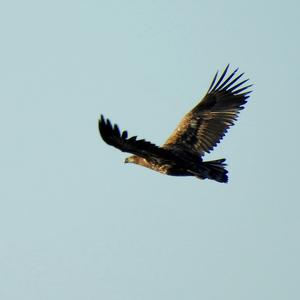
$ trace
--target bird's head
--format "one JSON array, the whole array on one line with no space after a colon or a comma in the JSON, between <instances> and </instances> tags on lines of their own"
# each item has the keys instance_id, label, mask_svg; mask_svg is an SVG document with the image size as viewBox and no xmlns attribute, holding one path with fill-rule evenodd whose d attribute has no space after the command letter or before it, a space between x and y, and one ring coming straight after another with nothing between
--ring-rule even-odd
<instances>
[{"instance_id":1,"label":"bird's head","mask_svg":"<svg viewBox=\"0 0 300 300\"><path fill-rule=\"evenodd\" d=\"M125 159L124 163L136 163L136 158L138 158L134 155L132 156L130 156Z\"/></svg>"}]
</instances>

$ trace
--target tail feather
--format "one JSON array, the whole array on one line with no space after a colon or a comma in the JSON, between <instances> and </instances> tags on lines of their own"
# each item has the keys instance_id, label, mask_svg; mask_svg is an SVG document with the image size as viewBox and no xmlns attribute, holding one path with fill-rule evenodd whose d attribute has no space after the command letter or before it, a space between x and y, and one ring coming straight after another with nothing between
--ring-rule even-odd
<instances>
[{"instance_id":1,"label":"tail feather","mask_svg":"<svg viewBox=\"0 0 300 300\"><path fill-rule=\"evenodd\" d=\"M210 161L204 162L202 164L203 168L205 171L201 173L201 178L200 176L198 177L202 179L206 178L209 179L214 180L221 183L227 183L228 181L228 174L227 176L228 171L224 168L226 167L225 159L219 159L217 160Z\"/></svg>"}]
</instances>

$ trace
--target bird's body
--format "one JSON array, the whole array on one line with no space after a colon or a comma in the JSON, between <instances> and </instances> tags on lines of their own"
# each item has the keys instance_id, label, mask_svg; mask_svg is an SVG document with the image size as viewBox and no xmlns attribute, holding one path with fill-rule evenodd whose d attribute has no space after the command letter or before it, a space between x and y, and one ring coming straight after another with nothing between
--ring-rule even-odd
<instances>
[{"instance_id":1,"label":"bird's body","mask_svg":"<svg viewBox=\"0 0 300 300\"><path fill-rule=\"evenodd\" d=\"M159 147L145 140L137 140L136 136L129 138L126 130L121 133L117 125L112 126L109 120L101 116L99 123L100 134L105 142L119 149L124 152L128 152L134 154L126 159L125 162L134 163L164 174L176 176L194 176L200 179L211 179L220 182L227 182L228 180L225 159L203 162L202 157L204 154L209 152L216 146L226 133L228 128L234 124L240 110L242 110L250 91L245 91L250 85L246 86L242 86L247 80L242 81L237 83L243 74L234 77L236 70L225 79L226 74L229 66L228 65L216 83L218 72L214 78L207 93L201 101L187 114L186 114L172 134L161 147Z\"/></svg>"}]
</instances>

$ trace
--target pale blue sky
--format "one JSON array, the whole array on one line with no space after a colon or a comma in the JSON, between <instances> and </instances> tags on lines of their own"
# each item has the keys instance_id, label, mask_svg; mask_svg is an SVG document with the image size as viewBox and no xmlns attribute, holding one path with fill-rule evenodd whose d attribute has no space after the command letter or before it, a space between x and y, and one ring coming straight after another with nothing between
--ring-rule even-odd
<instances>
[{"instance_id":1,"label":"pale blue sky","mask_svg":"<svg viewBox=\"0 0 300 300\"><path fill-rule=\"evenodd\" d=\"M299 1L113 1L49 1L3 1L0 5L0 83L1 114L0 123L1 138L0 175L0 298L7 300L73 299L142 300L233 300L300 299L299 184L299 88L300 48L299 28L300 10ZM254 84L253 93L246 108L221 144L208 158L227 158L230 179L228 185L188 178L168 177L137 166L122 164L126 155L106 145L98 135L97 118L102 113L131 133L161 145L182 117L205 93L217 69L222 69L230 62L232 68L239 67Z\"/></svg>"}]
</instances>

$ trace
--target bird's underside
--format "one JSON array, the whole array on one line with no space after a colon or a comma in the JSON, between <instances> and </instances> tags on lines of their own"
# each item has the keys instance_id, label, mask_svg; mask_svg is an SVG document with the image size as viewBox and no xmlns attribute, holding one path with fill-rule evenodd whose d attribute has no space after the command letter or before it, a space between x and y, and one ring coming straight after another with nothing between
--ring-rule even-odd
<instances>
[{"instance_id":1,"label":"bird's underside","mask_svg":"<svg viewBox=\"0 0 300 300\"><path fill-rule=\"evenodd\" d=\"M112 125L108 118L106 120L102 114L99 120L99 130L102 137L106 143L119 149L119 150L133 154L124 161L134 163L146 167L164 174L176 176L194 176L200 179L211 179L220 182L227 182L228 180L225 159L203 162L202 158L205 153L209 153L220 141L226 133L229 127L233 125L243 107L246 103L251 91L247 90L251 85L244 85L248 80L239 80L244 74L236 75L238 68L227 76L229 64L218 79L218 72L214 78L207 93L199 103L188 113L183 118L177 127L163 145L159 147L143 139L139 139L135 136L128 138L127 131L120 132L119 128L116 124Z\"/></svg>"}]
</instances>

